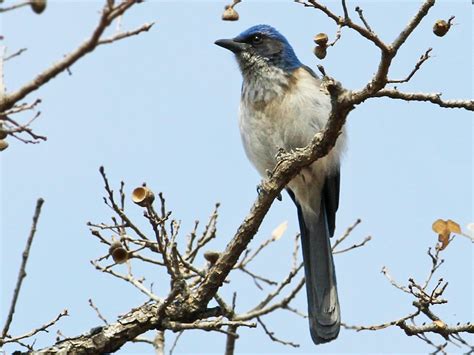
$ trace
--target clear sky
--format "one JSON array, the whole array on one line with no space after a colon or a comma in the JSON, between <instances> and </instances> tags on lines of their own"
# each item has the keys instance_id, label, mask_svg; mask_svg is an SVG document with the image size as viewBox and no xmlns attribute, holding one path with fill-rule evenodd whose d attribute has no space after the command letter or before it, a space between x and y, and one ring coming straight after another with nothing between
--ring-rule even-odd
<instances>
[{"instance_id":1,"label":"clear sky","mask_svg":"<svg viewBox=\"0 0 474 355\"><path fill-rule=\"evenodd\" d=\"M154 191L163 191L175 218L182 221L182 239L197 218L204 223L215 202L222 202L217 238L211 246L218 251L228 242L255 199L259 177L245 157L238 132L237 115L241 78L232 54L212 44L216 39L232 37L255 23L271 23L287 37L302 62L314 68L321 62L312 55L314 33L325 32L334 37L336 26L317 11L290 2L246 1L236 7L242 20L232 23L220 21L224 1L145 2L127 13L121 25L126 29L156 20L151 32L99 49L72 67L72 76L64 73L27 99L42 98L41 115L33 127L49 141L36 145L25 145L9 138L10 147L1 154L1 315L5 318L37 197L44 197L45 203L11 333L22 333L55 317L65 307L71 314L56 327L66 336L78 335L101 323L86 301L91 298L109 320L146 301L146 297L127 284L95 270L88 261L106 253L106 248L89 235L86 221L107 222L111 213L101 200L104 193L98 167L103 164L115 189L123 178L128 192L145 180ZM411 298L391 286L379 272L385 264L397 280L405 283L410 276L422 281L431 266L425 250L437 240L430 226L436 218L451 218L464 226L473 220L473 122L471 113L440 108L424 103L406 103L374 98L351 112L348 123L349 145L342 165L341 202L337 218L337 236L359 217L363 222L352 235L351 244L370 234L374 238L365 248L335 257L343 321L349 324L375 324L399 318L412 311ZM470 1L441 1L429 14L397 56L391 72L392 78L406 77L426 48L433 47L433 56L409 83L398 86L407 91L441 91L446 98L472 98L472 7ZM90 34L97 21L102 2L54 2L39 17L26 8L2 15L1 33L10 52L27 46L28 52L4 65L7 89L13 90L71 50ZM428 353L429 346L395 328L373 333L342 330L337 341L315 348L311 341L306 321L284 311L270 316L266 323L281 338L302 344L297 350L271 342L261 330L242 330L237 345L237 353ZM451 302L438 310L446 322L473 321L473 248L466 238L458 238L442 253L446 261L439 274L450 282L445 295ZM345 29L339 42L322 62L328 72L349 88L359 88L371 78L380 57L376 49L365 40ZM298 231L296 209L286 195L281 202L275 202L252 245L258 245L282 221L290 222L286 235L255 263L253 270L277 279L290 267L292 238ZM359 4L373 28L383 39L391 40L415 13L420 1L348 2L351 10ZM223 353L225 336L191 331L180 338L177 353ZM238 275L222 291L227 297L238 290L238 309L244 310L265 295L245 276ZM430 32L435 20L455 15L457 25L442 39ZM155 270L146 269L146 277L158 294L163 280ZM125 345L121 353L151 353L151 347L138 344ZM38 335L37 346L52 344L55 333ZM139 221L141 210L128 202L129 213ZM303 292L294 303L303 311L307 305ZM338 0L329 3L340 13Z\"/></svg>"}]
</instances>

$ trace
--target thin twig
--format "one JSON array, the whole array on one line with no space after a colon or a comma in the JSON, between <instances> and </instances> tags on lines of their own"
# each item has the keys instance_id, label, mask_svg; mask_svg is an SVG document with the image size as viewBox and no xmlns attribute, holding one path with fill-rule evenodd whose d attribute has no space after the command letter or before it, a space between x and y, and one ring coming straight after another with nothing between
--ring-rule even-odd
<instances>
[{"instance_id":1,"label":"thin twig","mask_svg":"<svg viewBox=\"0 0 474 355\"><path fill-rule=\"evenodd\" d=\"M271 332L266 326L260 317L256 317L258 322L262 327L267 336L273 341L281 344L290 346L296 348L297 348L301 345L289 341L285 341L278 338L274 335L274 332Z\"/></svg>"},{"instance_id":2,"label":"thin twig","mask_svg":"<svg viewBox=\"0 0 474 355\"><path fill-rule=\"evenodd\" d=\"M422 55L421 55L419 59L414 68L406 78L397 80L390 80L392 79L387 80L387 83L404 83L408 82L421 67L424 62L430 58L430 53L432 50L432 48L430 48Z\"/></svg>"},{"instance_id":3,"label":"thin twig","mask_svg":"<svg viewBox=\"0 0 474 355\"><path fill-rule=\"evenodd\" d=\"M393 99L397 99L405 101L412 101L429 102L437 105L444 108L456 108L465 109L470 111L474 111L474 100L445 100L441 98L442 93L412 93L402 92L396 89L385 88L373 94L372 98L373 97L377 98L382 97L387 97Z\"/></svg>"},{"instance_id":4,"label":"thin twig","mask_svg":"<svg viewBox=\"0 0 474 355\"><path fill-rule=\"evenodd\" d=\"M179 331L177 335L174 340L169 352L169 355L172 355L175 349L180 338L184 332L185 331Z\"/></svg>"},{"instance_id":5,"label":"thin twig","mask_svg":"<svg viewBox=\"0 0 474 355\"><path fill-rule=\"evenodd\" d=\"M9 343L19 343L20 340L29 338L35 335L40 332L44 331L47 332L49 328L58 322L62 317L67 316L69 315L67 310L66 309L59 313L53 320L24 334L19 336L2 338L0 340L0 347L2 344Z\"/></svg>"},{"instance_id":6,"label":"thin twig","mask_svg":"<svg viewBox=\"0 0 474 355\"><path fill-rule=\"evenodd\" d=\"M89 298L88 302L90 306L96 313L99 319L101 320L107 325L109 324L105 317L101 314L100 310L96 307L91 298L90 300Z\"/></svg>"},{"instance_id":7,"label":"thin twig","mask_svg":"<svg viewBox=\"0 0 474 355\"><path fill-rule=\"evenodd\" d=\"M35 211L33 216L33 220L28 239L24 250L22 254L22 262L19 271L16 284L13 295L6 321L2 331L2 337L3 339L7 336L9 328L11 324L15 310L16 305L23 281L26 276L26 266L30 253L31 246L35 235L37 230L37 225L41 211L44 200L45 199L39 198L36 203Z\"/></svg>"},{"instance_id":8,"label":"thin twig","mask_svg":"<svg viewBox=\"0 0 474 355\"><path fill-rule=\"evenodd\" d=\"M334 251L336 247L344 241L352 232L361 222L361 219L357 219L353 224L347 228L343 235L336 240L332 246L332 251Z\"/></svg>"},{"instance_id":9,"label":"thin twig","mask_svg":"<svg viewBox=\"0 0 474 355\"><path fill-rule=\"evenodd\" d=\"M387 267L383 266L381 272L388 280L393 286L402 291L406 293L411 293L409 289L408 288L397 283L391 276Z\"/></svg>"},{"instance_id":10,"label":"thin twig","mask_svg":"<svg viewBox=\"0 0 474 355\"><path fill-rule=\"evenodd\" d=\"M25 0L25 1L5 7L1 7L0 9L0 13L1 13L14 10L22 7L30 5L31 1L32 0Z\"/></svg>"},{"instance_id":11,"label":"thin twig","mask_svg":"<svg viewBox=\"0 0 474 355\"><path fill-rule=\"evenodd\" d=\"M359 17L368 31L370 32L374 32L373 31L368 23L365 18L363 14L363 11L358 5L355 9L356 12L358 13Z\"/></svg>"},{"instance_id":12,"label":"thin twig","mask_svg":"<svg viewBox=\"0 0 474 355\"><path fill-rule=\"evenodd\" d=\"M5 57L4 60L5 62L12 59L13 58L19 56L24 52L27 51L27 48L22 48L17 51Z\"/></svg>"},{"instance_id":13,"label":"thin twig","mask_svg":"<svg viewBox=\"0 0 474 355\"><path fill-rule=\"evenodd\" d=\"M153 22L149 24L145 24L138 28L134 30L125 32L121 32L111 37L98 41L98 45L100 45L109 44L119 40L137 35L143 32L146 32L150 30L154 24L154 22Z\"/></svg>"},{"instance_id":14,"label":"thin twig","mask_svg":"<svg viewBox=\"0 0 474 355\"><path fill-rule=\"evenodd\" d=\"M351 246L344 249L333 251L333 254L339 254L344 253L351 250L362 247L363 246L371 240L372 238L371 236L367 236L364 240L359 243L354 244Z\"/></svg>"}]
</instances>

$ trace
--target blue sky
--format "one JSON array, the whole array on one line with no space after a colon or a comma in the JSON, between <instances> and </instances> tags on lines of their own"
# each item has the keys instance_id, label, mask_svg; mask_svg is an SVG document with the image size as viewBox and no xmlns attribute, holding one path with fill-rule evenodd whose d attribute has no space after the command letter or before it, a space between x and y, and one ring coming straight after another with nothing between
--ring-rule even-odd
<instances>
[{"instance_id":1,"label":"blue sky","mask_svg":"<svg viewBox=\"0 0 474 355\"><path fill-rule=\"evenodd\" d=\"M224 2L145 2L129 12L121 24L127 30L146 22L157 21L151 32L98 49L72 67L72 76L64 73L27 99L42 98L41 115L34 125L36 131L49 137L47 142L35 146L13 141L1 155L1 315L6 314L37 197L46 198L11 333L22 333L53 318L65 307L71 314L55 328L69 337L101 324L86 302L91 297L109 320L146 301L145 297L129 285L94 270L88 261L106 253L106 249L90 236L86 223L109 221L110 212L101 200L104 192L98 169L103 164L115 188L124 179L128 193L145 180L154 191L163 191L174 217L182 221L182 239L190 231L196 218L204 222L217 201L221 203L218 236L211 247L219 251L229 241L254 201L259 177L245 157L238 132L237 115L241 78L232 54L212 44L218 38L229 38L257 23L271 23L287 37L302 62L314 68L321 62L312 55L312 36L320 31L335 35L335 25L320 13L290 2L246 1L236 7L242 20L232 23L220 21ZM351 237L350 244L370 235L374 238L365 248L335 257L343 321L349 324L374 324L396 319L412 311L411 298L392 288L379 271L384 264L401 283L412 277L421 281L430 269L426 249L437 241L430 224L438 218L451 218L464 226L473 220L473 125L471 112L442 109L428 104L372 99L353 110L347 122L349 141L341 172L341 203L337 218L337 236L359 217L363 221ZM405 91L441 91L446 98L472 98L472 7L469 1L441 1L429 14L397 56L390 74L395 78L405 77L428 47L433 47L433 56L409 83L398 86ZM74 48L92 32L102 5L101 1L81 2L51 2L40 17L25 8L2 16L1 31L10 52L28 46L24 55L5 64L6 89L13 90ZM243 330L237 344L237 353L384 353L425 353L431 349L415 338L408 338L398 329L361 333L343 330L335 342L314 348L305 321L284 311L270 316L266 323L279 337L302 344L297 350L271 342L261 330ZM472 321L473 273L472 245L466 239L456 238L443 254L446 261L439 274L450 282L445 295L451 302L438 311L446 322ZM349 88L359 88L369 80L376 69L379 57L377 50L365 40L345 29L339 42L322 62L328 72ZM298 232L296 210L286 195L281 202L276 201L251 245L256 246L282 221L290 222L285 237L256 261L253 270L277 279L282 277L291 264L292 237ZM349 7L361 6L373 29L385 40L391 40L415 13L419 1L349 2ZM181 337L177 353L223 353L224 336L192 331ZM238 290L238 309L245 310L265 295L245 276L237 275L222 291L228 297ZM443 38L435 37L430 30L435 20L455 15L457 25ZM153 269L137 267L158 290L165 277ZM151 353L150 347L133 343L122 348L121 353ZM140 209L128 202L129 213L143 225ZM38 336L37 346L51 344L55 333ZM303 292L294 303L303 311L307 305ZM339 1L329 2L340 13Z\"/></svg>"}]
</instances>

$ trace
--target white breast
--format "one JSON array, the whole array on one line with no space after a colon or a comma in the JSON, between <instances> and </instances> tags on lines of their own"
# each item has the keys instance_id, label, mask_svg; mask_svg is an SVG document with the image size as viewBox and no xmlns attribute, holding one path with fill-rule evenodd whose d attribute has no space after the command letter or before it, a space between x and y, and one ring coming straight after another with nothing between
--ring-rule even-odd
<instances>
[{"instance_id":1,"label":"white breast","mask_svg":"<svg viewBox=\"0 0 474 355\"><path fill-rule=\"evenodd\" d=\"M285 76L283 72L278 69L266 76L259 76L257 80L245 77L240 108L240 130L245 150L250 160L262 176L266 175L266 170L272 170L275 164L275 156L280 147L288 151L308 145L314 135L324 127L328 119L331 108L330 99L328 95L320 89L320 81L302 68L295 71L292 78ZM342 134L331 153L311 166L311 170L319 179L326 175L333 169L339 165L339 158L343 147L344 134Z\"/></svg>"}]
</instances>

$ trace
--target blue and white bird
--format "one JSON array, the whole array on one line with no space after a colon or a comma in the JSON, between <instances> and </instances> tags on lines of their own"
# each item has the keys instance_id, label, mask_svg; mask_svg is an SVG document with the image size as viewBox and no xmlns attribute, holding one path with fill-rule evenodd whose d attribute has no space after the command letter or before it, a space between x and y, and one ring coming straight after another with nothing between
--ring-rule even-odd
<instances>
[{"instance_id":1,"label":"blue and white bird","mask_svg":"<svg viewBox=\"0 0 474 355\"><path fill-rule=\"evenodd\" d=\"M331 107L330 97L321 87L321 81L312 70L300 62L286 38L271 26L265 25L258 25L250 28L234 38L218 40L214 43L235 53L243 78L239 123L242 140L247 156L262 176L267 176L267 171L271 171L276 163L276 156L280 148L289 151L304 147L310 143L315 134L324 127L330 115ZM310 331L314 344L329 342L337 337L340 329L340 309L337 290L335 270L330 242L335 230L335 217L339 202L340 170L340 158L344 145L345 133L341 132L336 145L328 155L305 168L287 184L286 189L297 207L301 236L306 283Z\"/></svg>"}]
</instances>

